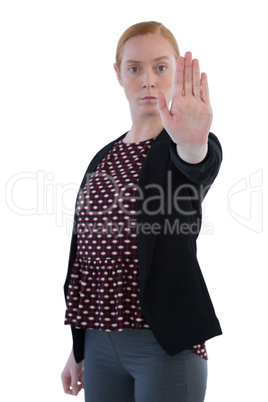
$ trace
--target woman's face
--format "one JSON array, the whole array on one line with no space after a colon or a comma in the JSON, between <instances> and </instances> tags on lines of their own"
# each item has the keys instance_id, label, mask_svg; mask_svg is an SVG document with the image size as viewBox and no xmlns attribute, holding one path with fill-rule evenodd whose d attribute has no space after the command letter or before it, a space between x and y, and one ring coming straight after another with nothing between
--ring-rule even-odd
<instances>
[{"instance_id":1,"label":"woman's face","mask_svg":"<svg viewBox=\"0 0 268 402\"><path fill-rule=\"evenodd\" d=\"M145 116L151 116L159 114L157 106L157 91L162 91L166 98L167 104L171 101L172 97L176 63L174 51L169 41L160 34L147 34L149 35L139 36L129 39L125 44L123 48L122 59L120 69L115 65L115 69L120 84L124 89L127 98L129 102L132 117Z\"/></svg>"}]
</instances>

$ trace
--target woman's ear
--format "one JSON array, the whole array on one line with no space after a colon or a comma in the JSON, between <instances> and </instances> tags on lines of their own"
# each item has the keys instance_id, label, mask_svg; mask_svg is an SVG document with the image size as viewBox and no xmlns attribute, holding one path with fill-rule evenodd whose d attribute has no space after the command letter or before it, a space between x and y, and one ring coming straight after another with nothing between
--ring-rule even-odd
<instances>
[{"instance_id":1,"label":"woman's ear","mask_svg":"<svg viewBox=\"0 0 268 402\"><path fill-rule=\"evenodd\" d=\"M123 86L123 85L119 69L118 65L115 63L114 64L114 69L116 73L118 81L121 86Z\"/></svg>"}]
</instances>

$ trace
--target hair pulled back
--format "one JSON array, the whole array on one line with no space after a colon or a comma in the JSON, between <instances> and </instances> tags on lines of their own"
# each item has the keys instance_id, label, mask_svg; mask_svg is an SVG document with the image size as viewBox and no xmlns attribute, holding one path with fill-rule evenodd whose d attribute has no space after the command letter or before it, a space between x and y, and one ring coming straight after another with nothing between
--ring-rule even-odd
<instances>
[{"instance_id":1,"label":"hair pulled back","mask_svg":"<svg viewBox=\"0 0 268 402\"><path fill-rule=\"evenodd\" d=\"M159 33L170 42L174 50L174 55L177 59L180 55L179 48L176 40L174 36L169 29L168 29L161 23L153 21L145 22L138 23L129 27L121 36L118 42L116 53L116 64L120 70L122 58L123 48L125 44L129 39L137 36L141 36L151 34L157 34Z\"/></svg>"}]
</instances>

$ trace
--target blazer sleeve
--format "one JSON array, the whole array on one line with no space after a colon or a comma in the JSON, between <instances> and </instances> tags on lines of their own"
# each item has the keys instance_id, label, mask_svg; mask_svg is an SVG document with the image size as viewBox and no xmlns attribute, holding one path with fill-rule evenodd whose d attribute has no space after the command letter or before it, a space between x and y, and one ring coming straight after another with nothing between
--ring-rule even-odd
<instances>
[{"instance_id":1,"label":"blazer sleeve","mask_svg":"<svg viewBox=\"0 0 268 402\"><path fill-rule=\"evenodd\" d=\"M84 358L84 345L85 329L77 329L72 326L71 328L73 343L73 350L75 359L77 363L81 362ZM68 288L70 280L72 269L73 264L76 256L77 244L76 221L76 214L74 220L72 239L71 242L69 260L67 275L64 285L64 289L65 301L67 304L67 298Z\"/></svg>"},{"instance_id":2,"label":"blazer sleeve","mask_svg":"<svg viewBox=\"0 0 268 402\"><path fill-rule=\"evenodd\" d=\"M177 152L176 145L171 139L170 148L170 156L172 161L177 168L192 182L196 184L211 185L215 179L219 171L222 160L222 148L220 143L217 137L213 133L209 133L208 142L208 151L206 157L199 163L195 164L191 164L184 161L180 158Z\"/></svg>"}]
</instances>

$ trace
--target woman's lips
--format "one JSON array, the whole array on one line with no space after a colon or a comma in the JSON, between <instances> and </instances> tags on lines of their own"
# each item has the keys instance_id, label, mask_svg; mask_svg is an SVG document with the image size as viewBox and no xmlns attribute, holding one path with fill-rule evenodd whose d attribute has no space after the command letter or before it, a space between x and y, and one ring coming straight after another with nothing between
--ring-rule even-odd
<instances>
[{"instance_id":1,"label":"woman's lips","mask_svg":"<svg viewBox=\"0 0 268 402\"><path fill-rule=\"evenodd\" d=\"M158 98L151 96L145 96L147 97L143 97L142 100L142 101L146 102L150 102L158 100L156 99Z\"/></svg>"}]
</instances>

